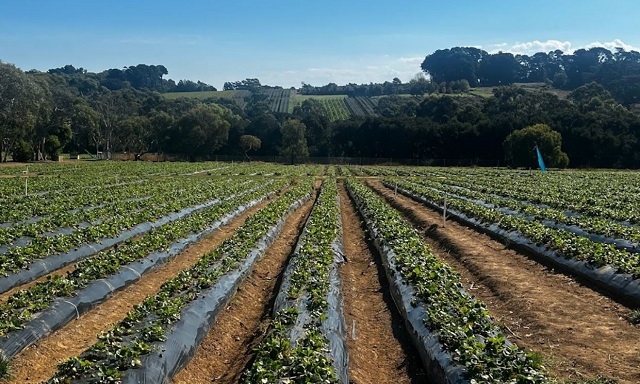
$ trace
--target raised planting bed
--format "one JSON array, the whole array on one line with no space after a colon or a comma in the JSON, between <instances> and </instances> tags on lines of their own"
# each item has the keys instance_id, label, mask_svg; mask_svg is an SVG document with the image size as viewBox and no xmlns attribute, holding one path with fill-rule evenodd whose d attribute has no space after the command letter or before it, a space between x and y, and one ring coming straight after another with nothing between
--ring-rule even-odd
<instances>
[{"instance_id":1,"label":"raised planting bed","mask_svg":"<svg viewBox=\"0 0 640 384\"><path fill-rule=\"evenodd\" d=\"M595 242L589 239L561 229L551 228L541 223L501 212L470 201L449 196L447 199L448 215L462 223L489 235L506 244L555 267L586 280L608 291L613 295L635 306L640 306L640 254L618 249L614 245ZM441 212L443 196L432 189L405 182L397 182L399 192ZM388 188L395 188L396 183L387 183Z\"/></svg>"},{"instance_id":2,"label":"raised planting bed","mask_svg":"<svg viewBox=\"0 0 640 384\"><path fill-rule=\"evenodd\" d=\"M47 383L92 382L152 383L166 383L185 365L195 352L199 344L215 322L217 316L234 294L238 286L251 271L253 265L280 232L288 215L310 197L311 179L300 183L251 217L227 240L214 250L202 256L195 266L179 273L177 277L168 280L156 294L147 298L110 330L100 335L97 343L83 353L60 364L55 375Z\"/></svg>"},{"instance_id":3,"label":"raised planting bed","mask_svg":"<svg viewBox=\"0 0 640 384\"><path fill-rule=\"evenodd\" d=\"M28 346L99 304L118 291L136 282L144 274L156 268L179 253L191 244L225 224L244 211L270 195L278 188L282 187L284 180L258 189L227 198L223 202L191 214L181 219L151 230L142 236L126 242L116 249L100 253L94 257L79 262L72 271L63 276L54 276L27 289L19 291L8 298L6 302L0 305L0 354L6 359L11 358Z\"/></svg>"},{"instance_id":4,"label":"raised planting bed","mask_svg":"<svg viewBox=\"0 0 640 384\"><path fill-rule=\"evenodd\" d=\"M242 383L335 383L348 384L348 352L346 344L346 328L343 311L343 299L338 271L339 263L344 261L341 237L342 233L336 182L334 178L329 178L323 184L321 193L306 224L285 272L282 284L274 306L274 319L268 334L256 348L257 354L251 367L243 373Z\"/></svg>"},{"instance_id":5,"label":"raised planting bed","mask_svg":"<svg viewBox=\"0 0 640 384\"><path fill-rule=\"evenodd\" d=\"M371 190L355 179L349 178L347 182L348 190L364 220L375 245L381 256L393 299L419 352L430 380L436 383L544 383L548 382L541 366L526 352L509 342L498 326L492 321L484 304L466 292L462 287L459 276L448 266L437 259L415 229L401 217L400 212L392 208Z\"/></svg>"}]
</instances>

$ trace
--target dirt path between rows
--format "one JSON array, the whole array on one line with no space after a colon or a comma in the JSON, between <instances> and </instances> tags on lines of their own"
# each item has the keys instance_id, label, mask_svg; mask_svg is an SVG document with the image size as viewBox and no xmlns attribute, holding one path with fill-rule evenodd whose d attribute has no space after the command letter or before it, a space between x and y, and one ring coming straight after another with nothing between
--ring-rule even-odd
<instances>
[{"instance_id":1,"label":"dirt path between rows","mask_svg":"<svg viewBox=\"0 0 640 384\"><path fill-rule=\"evenodd\" d=\"M423 383L427 380L417 352L411 345L399 315L395 309L383 271L376 262L357 213L345 190L344 184L340 184L339 189L343 230L343 240L347 262L342 265L340 271L344 296L344 311L348 332L349 368L350 382L354 384Z\"/></svg>"},{"instance_id":2,"label":"dirt path between rows","mask_svg":"<svg viewBox=\"0 0 640 384\"><path fill-rule=\"evenodd\" d=\"M446 228L442 228L442 215L405 196L397 195L377 181L368 181L369 185L395 207L402 210L417 228L425 234L426 240L438 256L461 273L464 286L472 294L485 302L493 318L499 323L506 325L505 334L520 346L540 353L551 374L563 380L580 380L604 377L614 379L619 383L640 383L640 328L629 324L624 318L629 309L591 289L580 284L568 276L554 272L482 234L452 221L447 221Z\"/></svg>"},{"instance_id":3,"label":"dirt path between rows","mask_svg":"<svg viewBox=\"0 0 640 384\"><path fill-rule=\"evenodd\" d=\"M196 354L184 368L173 379L173 384L238 383L242 373L254 354L253 350L263 339L271 321L271 313L280 278L310 212L317 195L291 215L286 221L281 233L257 263L249 277L242 284L226 309L220 314L213 327L198 348ZM319 179L316 183L316 193L320 184Z\"/></svg>"},{"instance_id":4,"label":"dirt path between rows","mask_svg":"<svg viewBox=\"0 0 640 384\"><path fill-rule=\"evenodd\" d=\"M249 209L228 224L222 227L200 241L189 247L178 256L158 268L146 274L137 282L117 293L105 302L23 351L11 361L13 380L9 381L0 381L0 383L39 383L51 377L55 372L57 364L71 357L78 355L95 343L99 334L109 329L116 323L122 320L127 313L138 303L148 296L156 293L167 279L174 277L181 271L194 265L202 255L219 245L226 239L232 236L235 230L242 225L249 216L269 202L265 201Z\"/></svg>"}]
</instances>

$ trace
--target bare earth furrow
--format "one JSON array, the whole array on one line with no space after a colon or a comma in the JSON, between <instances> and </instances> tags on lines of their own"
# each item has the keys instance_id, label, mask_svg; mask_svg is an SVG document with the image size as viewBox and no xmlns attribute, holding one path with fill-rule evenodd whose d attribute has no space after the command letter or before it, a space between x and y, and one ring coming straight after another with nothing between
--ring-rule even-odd
<instances>
[{"instance_id":1,"label":"bare earth furrow","mask_svg":"<svg viewBox=\"0 0 640 384\"><path fill-rule=\"evenodd\" d=\"M640 329L628 323L624 318L628 313L629 309L594 290L580 284L570 277L550 270L500 243L455 222L447 221L446 228L442 228L442 215L405 196L397 195L378 181L369 180L369 185L408 217L414 225L424 231L425 239L439 257L457 270L469 292L485 302L493 318L505 325L505 333L520 346L540 353L553 376L570 380L603 377L615 379L620 383L640 383Z\"/></svg>"}]
</instances>

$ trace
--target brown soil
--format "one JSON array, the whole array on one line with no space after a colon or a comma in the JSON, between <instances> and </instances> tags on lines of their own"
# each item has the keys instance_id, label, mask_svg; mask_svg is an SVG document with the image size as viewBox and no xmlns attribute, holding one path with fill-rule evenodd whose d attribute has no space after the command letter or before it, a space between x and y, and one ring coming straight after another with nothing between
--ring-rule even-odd
<instances>
[{"instance_id":1,"label":"brown soil","mask_svg":"<svg viewBox=\"0 0 640 384\"><path fill-rule=\"evenodd\" d=\"M189 384L206 383L238 383L243 371L253 356L253 349L262 341L271 321L271 311L276 293L276 285L308 216L315 199L311 199L287 219L280 235L256 264L251 274L238 290L226 309L220 314L213 327L213 331L208 334L198 348L196 354L185 367L175 377L172 382Z\"/></svg>"},{"instance_id":2,"label":"brown soil","mask_svg":"<svg viewBox=\"0 0 640 384\"><path fill-rule=\"evenodd\" d=\"M235 230L244 223L249 216L269 202L263 202L246 211L227 225L215 231L211 234L188 248L182 253L157 269L146 274L137 282L117 293L110 299L25 350L11 361L13 380L5 382L12 383L39 383L51 377L55 372L57 364L70 357L77 356L97 341L97 337L100 333L109 329L123 318L134 306L148 296L156 293L165 281L175 276L181 271L194 265L202 255L218 246L226 239L232 236Z\"/></svg>"},{"instance_id":3,"label":"brown soil","mask_svg":"<svg viewBox=\"0 0 640 384\"><path fill-rule=\"evenodd\" d=\"M38 282L45 281L49 277L66 275L69 272L73 271L79 262L96 256L101 253L107 252L113 249L113 247L108 247L85 258L83 258L61 268L52 271L47 274L40 277L36 279L13 288L3 293L0 293L0 303L5 302L10 296L19 291L28 289L34 286ZM144 235L137 235L133 237L132 236L131 240L137 240Z\"/></svg>"},{"instance_id":4,"label":"brown soil","mask_svg":"<svg viewBox=\"0 0 640 384\"><path fill-rule=\"evenodd\" d=\"M397 208L401 209L419 230L424 231L427 242L438 256L458 271L467 290L486 304L493 318L499 323L504 324L505 334L521 347L540 353L551 375L570 381L604 377L614 379L619 383L640 383L640 329L623 320L629 309L588 287L581 285L572 278L549 269L491 239L487 236L452 221L447 221L446 228L442 228L442 215L411 199L401 195L394 196L393 191L385 187L378 181L369 181L369 185Z\"/></svg>"},{"instance_id":5,"label":"brown soil","mask_svg":"<svg viewBox=\"0 0 640 384\"><path fill-rule=\"evenodd\" d=\"M411 346L398 313L394 308L383 270L379 268L369 247L357 213L342 183L339 189L341 204L341 216L343 228L343 241L347 262L342 265L340 271L344 296L345 318L348 330L349 370L350 382L354 384L411 383L425 383L426 378L417 353Z\"/></svg>"},{"instance_id":6,"label":"brown soil","mask_svg":"<svg viewBox=\"0 0 640 384\"><path fill-rule=\"evenodd\" d=\"M0 162L0 167L8 168L19 167L26 167L30 165L33 165L33 163L29 163L15 162L9 161L7 162Z\"/></svg>"}]
</instances>

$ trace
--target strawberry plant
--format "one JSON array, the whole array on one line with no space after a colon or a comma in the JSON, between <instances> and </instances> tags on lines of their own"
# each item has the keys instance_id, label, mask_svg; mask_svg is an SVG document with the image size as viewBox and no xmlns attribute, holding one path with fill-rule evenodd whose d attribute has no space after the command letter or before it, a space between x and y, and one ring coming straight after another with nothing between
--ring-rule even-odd
<instances>
[{"instance_id":1,"label":"strawberry plant","mask_svg":"<svg viewBox=\"0 0 640 384\"><path fill-rule=\"evenodd\" d=\"M452 360L465 368L468 379L484 383L544 383L548 382L543 372L543 368L526 352L507 342L499 327L492 322L484 305L462 289L459 276L448 266L437 259L415 229L401 217L400 213L388 205L371 190L355 179L347 179L347 186L367 224L371 236L386 250L382 256L393 273L399 273L404 283L413 288L411 302L424 304L424 325L430 330L436 333L441 345L450 353Z\"/></svg>"}]
</instances>

